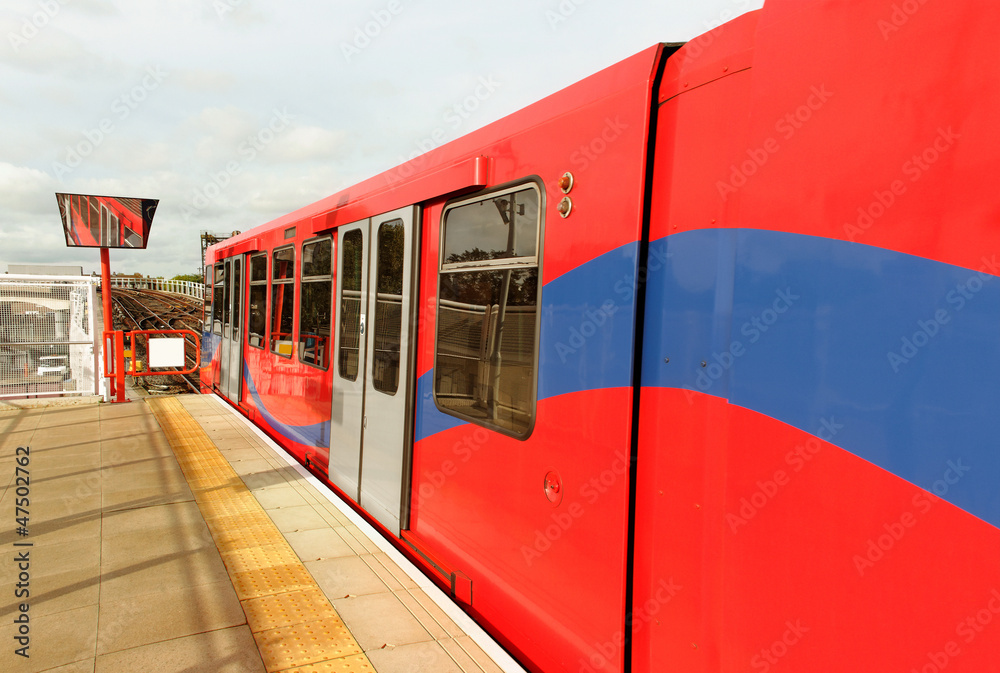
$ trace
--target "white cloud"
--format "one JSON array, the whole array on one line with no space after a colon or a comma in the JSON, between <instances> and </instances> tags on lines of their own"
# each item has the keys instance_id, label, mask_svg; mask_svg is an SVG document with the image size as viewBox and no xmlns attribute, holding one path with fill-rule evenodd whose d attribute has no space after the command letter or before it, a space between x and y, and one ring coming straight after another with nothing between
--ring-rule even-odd
<instances>
[{"instance_id":1,"label":"white cloud","mask_svg":"<svg viewBox=\"0 0 1000 673\"><path fill-rule=\"evenodd\" d=\"M222 92L231 90L238 84L238 78L232 73L215 70L187 69L178 69L172 75L172 80L178 84L193 92Z\"/></svg>"},{"instance_id":2,"label":"white cloud","mask_svg":"<svg viewBox=\"0 0 1000 673\"><path fill-rule=\"evenodd\" d=\"M696 5L678 0L625 0L615 3L515 0L505 3L457 5L436 0L400 0L403 7L350 62L341 51L388 4L383 0L360 3L266 3L259 0L218 0L233 11L217 11L216 0L55 0L61 9L16 51L7 36L19 32L38 10L40 0L5 0L0 13L0 144L0 264L26 260L96 266L96 252L65 249L53 192L62 191L161 198L148 251L112 252L114 269L164 275L191 272L199 263L199 230L246 230L326 196L403 161L440 127L450 141L659 41L692 38L727 9L748 10L747 0L707 0ZM455 127L443 115L474 92L479 77L493 76L503 84ZM114 126L73 170L56 181L53 162L61 161L106 119ZM169 74L123 117L115 104L142 84L150 66ZM578 8L553 30L546 16L563 4ZM191 203L208 192L214 195L195 209ZM275 121L276 110L291 117L287 125ZM248 151L248 138L260 145Z\"/></svg>"},{"instance_id":3,"label":"white cloud","mask_svg":"<svg viewBox=\"0 0 1000 673\"><path fill-rule=\"evenodd\" d=\"M338 151L342 149L345 143L346 133L342 131L334 131L314 126L294 126L275 143L273 149L268 149L268 158L276 161L293 162L316 160L330 160L335 158Z\"/></svg>"},{"instance_id":4,"label":"white cloud","mask_svg":"<svg viewBox=\"0 0 1000 673\"><path fill-rule=\"evenodd\" d=\"M43 171L23 166L17 166L0 161L0 211L10 216L11 212L21 214L27 213L38 214L48 211L55 212L55 184L52 178Z\"/></svg>"}]
</instances>

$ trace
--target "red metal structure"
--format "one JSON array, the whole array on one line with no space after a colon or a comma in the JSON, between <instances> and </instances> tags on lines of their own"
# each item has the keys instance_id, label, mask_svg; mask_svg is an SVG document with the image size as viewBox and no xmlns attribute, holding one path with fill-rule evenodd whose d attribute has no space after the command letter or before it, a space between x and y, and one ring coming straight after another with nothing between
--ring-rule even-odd
<instances>
[{"instance_id":1,"label":"red metal structure","mask_svg":"<svg viewBox=\"0 0 1000 673\"><path fill-rule=\"evenodd\" d=\"M659 45L416 160L208 249L213 289L204 334L202 379L372 519L532 671L591 671L1000 671L1000 454L997 450L1000 367L999 196L987 183L998 151L995 36L1000 33L1000 8L972 3L772 1L682 46Z\"/></svg>"},{"instance_id":2,"label":"red metal structure","mask_svg":"<svg viewBox=\"0 0 1000 673\"><path fill-rule=\"evenodd\" d=\"M121 334L114 338L111 295L111 281L109 248L146 248L150 228L158 203L157 199L149 199L56 193L56 197L67 247L99 247L101 256L102 298L105 338L105 377L108 370L109 352L116 347L121 351ZM123 374L108 379L108 397L115 402L126 402Z\"/></svg>"},{"instance_id":3,"label":"red metal structure","mask_svg":"<svg viewBox=\"0 0 1000 673\"><path fill-rule=\"evenodd\" d=\"M127 402L125 390L125 375L136 377L195 374L199 369L198 362L189 368L173 366L165 367L150 361L148 353L150 349L150 342L153 338L178 339L168 335L179 335L181 339L189 335L194 343L196 353L200 351L200 335L190 330L104 330L103 337L105 346L103 350L103 376L111 381L113 398L111 401L116 403ZM144 349L147 353L146 364L139 358L137 350L143 338L145 340Z\"/></svg>"}]
</instances>

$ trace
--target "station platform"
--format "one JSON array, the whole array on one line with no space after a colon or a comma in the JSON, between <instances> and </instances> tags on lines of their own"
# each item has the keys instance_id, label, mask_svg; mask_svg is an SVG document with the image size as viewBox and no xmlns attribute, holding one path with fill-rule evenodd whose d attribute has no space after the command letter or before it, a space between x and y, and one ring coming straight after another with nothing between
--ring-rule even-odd
<instances>
[{"instance_id":1,"label":"station platform","mask_svg":"<svg viewBox=\"0 0 1000 673\"><path fill-rule=\"evenodd\" d=\"M143 398L122 405L86 400L35 406L6 403L0 410L0 515L6 519L0 529L0 671L216 673L263 672L492 673L523 670L492 639L361 518L218 397L201 395Z\"/></svg>"}]
</instances>

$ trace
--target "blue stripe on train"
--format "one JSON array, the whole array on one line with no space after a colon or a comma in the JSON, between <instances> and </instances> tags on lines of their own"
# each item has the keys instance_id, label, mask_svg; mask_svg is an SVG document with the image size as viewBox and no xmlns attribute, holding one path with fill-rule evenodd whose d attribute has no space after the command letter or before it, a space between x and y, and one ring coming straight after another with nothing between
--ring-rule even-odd
<instances>
[{"instance_id":1,"label":"blue stripe on train","mask_svg":"<svg viewBox=\"0 0 1000 673\"><path fill-rule=\"evenodd\" d=\"M204 367L208 367L216 356L221 348L222 337L210 332L203 332L201 339L201 351L200 355L201 359L200 366Z\"/></svg>"},{"instance_id":2,"label":"blue stripe on train","mask_svg":"<svg viewBox=\"0 0 1000 673\"><path fill-rule=\"evenodd\" d=\"M664 268L649 273L642 385L691 389L714 395L815 434L824 424L837 430L831 442L947 500L994 525L1000 525L1000 280L993 259L985 259L981 272L861 244L802 235L756 230L696 230L651 242L651 254L668 260Z\"/></svg>"},{"instance_id":3,"label":"blue stripe on train","mask_svg":"<svg viewBox=\"0 0 1000 673\"><path fill-rule=\"evenodd\" d=\"M329 446L330 424L329 420L309 425L291 425L278 420L267 408L256 388L253 378L245 361L243 362L243 373L248 391L255 404L257 411L267 422L271 428L287 440L308 446L325 448Z\"/></svg>"},{"instance_id":4,"label":"blue stripe on train","mask_svg":"<svg viewBox=\"0 0 1000 673\"><path fill-rule=\"evenodd\" d=\"M604 254L544 285L540 312L538 392L539 399L585 390L631 386L634 335L637 243L630 243ZM439 411L433 402L433 369L418 378L415 439L419 441L436 433L464 424L464 421ZM657 262L662 266L666 258Z\"/></svg>"}]
</instances>

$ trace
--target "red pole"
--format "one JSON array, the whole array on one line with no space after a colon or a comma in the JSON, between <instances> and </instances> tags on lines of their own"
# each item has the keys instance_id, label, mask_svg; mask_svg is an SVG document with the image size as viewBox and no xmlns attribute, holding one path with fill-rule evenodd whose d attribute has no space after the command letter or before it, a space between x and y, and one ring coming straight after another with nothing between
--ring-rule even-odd
<instances>
[{"instance_id":1,"label":"red pole","mask_svg":"<svg viewBox=\"0 0 1000 673\"><path fill-rule=\"evenodd\" d=\"M113 402L127 402L124 379L123 338L123 332L115 332L112 342L114 351L114 357L113 364L115 376L109 378L109 394ZM111 281L109 251L107 247L101 247L102 299L105 333L114 332L111 296ZM105 348L109 347L106 339L105 339Z\"/></svg>"},{"instance_id":2,"label":"red pole","mask_svg":"<svg viewBox=\"0 0 1000 673\"><path fill-rule=\"evenodd\" d=\"M120 331L115 331L115 342L116 360L115 365L116 379L115 384L117 395L113 401L119 403L128 401L126 397L125 386L124 347L124 332Z\"/></svg>"},{"instance_id":3,"label":"red pole","mask_svg":"<svg viewBox=\"0 0 1000 673\"><path fill-rule=\"evenodd\" d=\"M110 272L109 249L103 246L101 250L102 298L105 331L113 331L113 319L111 305L111 287Z\"/></svg>"}]
</instances>

